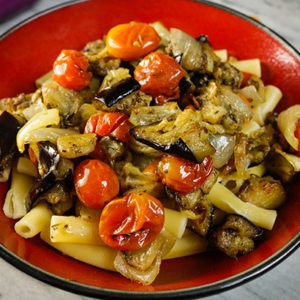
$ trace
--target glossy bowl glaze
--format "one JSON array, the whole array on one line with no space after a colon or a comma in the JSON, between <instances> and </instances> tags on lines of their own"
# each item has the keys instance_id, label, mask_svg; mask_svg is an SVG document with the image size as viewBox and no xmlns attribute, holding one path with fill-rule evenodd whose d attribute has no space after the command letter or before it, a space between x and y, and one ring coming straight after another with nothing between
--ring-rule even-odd
<instances>
[{"instance_id":1,"label":"glossy bowl glaze","mask_svg":"<svg viewBox=\"0 0 300 300\"><path fill-rule=\"evenodd\" d=\"M210 41L215 49L228 49L229 53L241 59L252 58L261 58L264 83L271 83L279 87L285 96L278 107L278 111L299 102L300 86L300 64L299 53L280 37L263 25L241 14L218 5L211 4L205 1L169 0L160 1L152 0L128 0L124 1L112 0L99 0L97 1L81 1L62 6L39 15L3 35L0 45L0 98L13 96L19 93L34 91L34 80L51 69L53 61L62 49L80 49L89 41L102 37L113 25L134 20L149 22L160 20L168 27L177 27L194 36L202 34L208 35ZM298 176L289 188L288 202L278 211L279 215L273 230L267 234L263 242L249 255L236 259L231 259L217 252L209 252L179 259L163 261L160 273L152 286L144 286L130 281L117 274L92 267L62 255L42 242L39 238L26 240L18 236L13 229L14 222L5 217L0 208L0 255L11 264L34 277L57 287L76 293L100 298L117 299L173 299L198 297L220 292L241 284L265 272L280 262L300 245L300 180ZM0 184L0 207L2 207L8 184Z\"/></svg>"}]
</instances>

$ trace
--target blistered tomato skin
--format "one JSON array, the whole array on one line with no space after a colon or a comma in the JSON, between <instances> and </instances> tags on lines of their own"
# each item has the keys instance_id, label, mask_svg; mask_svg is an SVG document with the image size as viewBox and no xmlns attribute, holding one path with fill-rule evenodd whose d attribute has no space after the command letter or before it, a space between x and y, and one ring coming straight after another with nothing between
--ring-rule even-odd
<instances>
[{"instance_id":1,"label":"blistered tomato skin","mask_svg":"<svg viewBox=\"0 0 300 300\"><path fill-rule=\"evenodd\" d=\"M160 201L154 197L146 193L137 193L135 192L120 198L113 200L105 206L101 214L99 225L99 235L102 239L104 243L113 248L120 250L136 250L145 246L154 240L160 232L164 223L164 208Z\"/></svg>"},{"instance_id":2,"label":"blistered tomato skin","mask_svg":"<svg viewBox=\"0 0 300 300\"><path fill-rule=\"evenodd\" d=\"M120 187L117 175L111 167L105 163L99 160L95 159L86 159L79 164L75 169L74 174L74 184L76 193L79 199L82 203L88 207L96 209L100 209L104 207L107 203L113 199L118 195Z\"/></svg>"},{"instance_id":3,"label":"blistered tomato skin","mask_svg":"<svg viewBox=\"0 0 300 300\"><path fill-rule=\"evenodd\" d=\"M131 22L129 23L121 24L114 27L108 32L106 39L106 45L108 53L113 57L120 58L126 61L136 60L137 59L144 56L152 51L157 48L160 41L160 37L157 33L153 27L146 23L138 22Z\"/></svg>"},{"instance_id":4,"label":"blistered tomato skin","mask_svg":"<svg viewBox=\"0 0 300 300\"><path fill-rule=\"evenodd\" d=\"M79 91L85 88L90 84L92 77L92 73L88 71L88 60L86 56L82 52L74 50L62 50L60 54L55 61L53 65L53 72L52 76L53 80L60 84L62 86L66 88L76 90L74 91Z\"/></svg>"},{"instance_id":5,"label":"blistered tomato skin","mask_svg":"<svg viewBox=\"0 0 300 300\"><path fill-rule=\"evenodd\" d=\"M210 157L205 158L202 163L196 163L177 157L169 155L164 155L158 164L157 172L163 183L171 189L186 194L201 187L213 170L213 165L212 161Z\"/></svg>"},{"instance_id":6,"label":"blistered tomato skin","mask_svg":"<svg viewBox=\"0 0 300 300\"><path fill-rule=\"evenodd\" d=\"M99 137L107 136L111 136L123 142L128 143L130 138L130 132L129 134L130 127L130 123L126 114L119 112L107 112L105 113L101 113L91 116L87 122L85 128L85 133L96 133Z\"/></svg>"},{"instance_id":7,"label":"blistered tomato skin","mask_svg":"<svg viewBox=\"0 0 300 300\"><path fill-rule=\"evenodd\" d=\"M171 57L167 55L160 52L153 52L148 55L139 63L134 72L134 76L141 86L141 90L146 93L156 98L159 103L162 103L169 100L179 98L180 93L179 84L180 80L184 77L185 73L179 64Z\"/></svg>"}]
</instances>

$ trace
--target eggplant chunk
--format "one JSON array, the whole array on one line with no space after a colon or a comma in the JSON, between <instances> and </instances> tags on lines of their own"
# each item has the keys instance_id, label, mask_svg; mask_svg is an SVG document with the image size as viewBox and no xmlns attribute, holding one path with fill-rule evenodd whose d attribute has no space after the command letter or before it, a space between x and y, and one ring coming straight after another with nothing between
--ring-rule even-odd
<instances>
[{"instance_id":1,"label":"eggplant chunk","mask_svg":"<svg viewBox=\"0 0 300 300\"><path fill-rule=\"evenodd\" d=\"M239 88L242 82L243 78L242 72L229 63L227 62L221 62L214 74L215 78L222 84L231 86L231 87L235 88Z\"/></svg>"},{"instance_id":2,"label":"eggplant chunk","mask_svg":"<svg viewBox=\"0 0 300 300\"><path fill-rule=\"evenodd\" d=\"M174 120L180 112L180 108L176 102L167 102L161 105L149 106L140 107L132 109L130 116L130 121L134 126L147 125L148 125L162 121L164 119L170 120Z\"/></svg>"},{"instance_id":3,"label":"eggplant chunk","mask_svg":"<svg viewBox=\"0 0 300 300\"><path fill-rule=\"evenodd\" d=\"M103 103L108 107L110 107L117 103L124 98L129 95L133 92L140 89L140 85L134 78L130 77L127 78L122 80L111 86L101 90L101 91L96 94L95 99Z\"/></svg>"},{"instance_id":4,"label":"eggplant chunk","mask_svg":"<svg viewBox=\"0 0 300 300\"><path fill-rule=\"evenodd\" d=\"M215 65L219 63L219 59L214 53L212 49L207 40L197 40L188 34L180 30L175 28L170 28L170 38L172 53L174 57L181 57L181 63L183 67L187 70L192 71L197 71L203 73L212 73L214 69Z\"/></svg>"},{"instance_id":5,"label":"eggplant chunk","mask_svg":"<svg viewBox=\"0 0 300 300\"><path fill-rule=\"evenodd\" d=\"M195 219L190 219L187 226L192 230L198 234L203 237L206 237L212 227L214 219L214 214L215 208L209 200L204 197L201 202L196 205L195 209L197 214L197 218Z\"/></svg>"},{"instance_id":6,"label":"eggplant chunk","mask_svg":"<svg viewBox=\"0 0 300 300\"><path fill-rule=\"evenodd\" d=\"M30 106L32 98L32 94L26 94L22 93L16 97L9 98L5 98L0 101L0 110L6 111L10 113L19 113L23 111L26 108Z\"/></svg>"},{"instance_id":7,"label":"eggplant chunk","mask_svg":"<svg viewBox=\"0 0 300 300\"><path fill-rule=\"evenodd\" d=\"M16 142L16 136L20 126L18 122L13 115L5 111L0 115L0 133L1 131L0 140L0 182L4 182L8 181L11 169L13 158L17 151Z\"/></svg>"},{"instance_id":8,"label":"eggplant chunk","mask_svg":"<svg viewBox=\"0 0 300 300\"><path fill-rule=\"evenodd\" d=\"M58 152L60 155L62 157L70 159L75 159L75 158L87 155L95 150L95 149L97 138L96 134L92 133L84 133L82 134L76 134L61 136L57 139L57 146Z\"/></svg>"},{"instance_id":9,"label":"eggplant chunk","mask_svg":"<svg viewBox=\"0 0 300 300\"><path fill-rule=\"evenodd\" d=\"M198 113L193 111L190 109L186 109L179 114L175 120L163 120L159 123L146 126L139 126L132 128L131 132L134 138L140 142L166 153L179 156L192 161L201 162L207 156L212 155L215 151L208 139L209 135L207 130L201 122L201 117Z\"/></svg>"},{"instance_id":10,"label":"eggplant chunk","mask_svg":"<svg viewBox=\"0 0 300 300\"><path fill-rule=\"evenodd\" d=\"M108 162L112 165L118 160L124 156L126 149L125 144L122 142L117 140L112 137L107 136L103 136L98 142L98 146L101 150L103 153Z\"/></svg>"},{"instance_id":11,"label":"eggplant chunk","mask_svg":"<svg viewBox=\"0 0 300 300\"><path fill-rule=\"evenodd\" d=\"M39 142L41 143L31 145L31 148L34 152L38 160L38 171L40 176L43 177L45 176L52 171L56 169L60 159L60 156L56 148L53 143L47 142Z\"/></svg>"},{"instance_id":12,"label":"eggplant chunk","mask_svg":"<svg viewBox=\"0 0 300 300\"><path fill-rule=\"evenodd\" d=\"M11 114L5 111L0 115L0 133L1 131L0 140L0 158L1 160L6 156L16 151L16 136L20 126L16 118Z\"/></svg>"},{"instance_id":13,"label":"eggplant chunk","mask_svg":"<svg viewBox=\"0 0 300 300\"><path fill-rule=\"evenodd\" d=\"M229 256L234 258L240 255L245 255L249 253L254 250L255 246L255 242L261 237L263 233L262 229L254 225L243 217L236 215L227 215L223 223L215 229L213 231L210 237L212 244L218 248L222 252Z\"/></svg>"},{"instance_id":14,"label":"eggplant chunk","mask_svg":"<svg viewBox=\"0 0 300 300\"><path fill-rule=\"evenodd\" d=\"M83 98L76 92L72 90L64 88L53 80L49 80L44 83L41 89L42 91L44 104L49 108L59 108L60 114L66 118L76 113L79 108L84 102Z\"/></svg>"},{"instance_id":15,"label":"eggplant chunk","mask_svg":"<svg viewBox=\"0 0 300 300\"><path fill-rule=\"evenodd\" d=\"M195 232L203 237L205 237L208 233L212 227L214 219L214 207L210 201L206 198L200 188L196 190L187 194L182 194L173 191L166 187L166 193L168 197L176 202L177 209L187 216L189 219L188 223L188 227Z\"/></svg>"},{"instance_id":16,"label":"eggplant chunk","mask_svg":"<svg viewBox=\"0 0 300 300\"><path fill-rule=\"evenodd\" d=\"M274 146L271 150L266 157L265 162L266 168L269 173L273 176L280 179L283 183L286 183L290 182L295 175L296 174L295 170L293 166L281 153L277 146ZM276 164L273 163L276 162Z\"/></svg>"},{"instance_id":17,"label":"eggplant chunk","mask_svg":"<svg viewBox=\"0 0 300 300\"><path fill-rule=\"evenodd\" d=\"M142 172L138 167L134 165L130 162L126 162L119 175L120 179L121 188L123 193L129 193L133 191L142 192L146 192L155 197L160 198L163 194L164 191L162 183L158 181L155 175L147 175Z\"/></svg>"},{"instance_id":18,"label":"eggplant chunk","mask_svg":"<svg viewBox=\"0 0 300 300\"><path fill-rule=\"evenodd\" d=\"M63 182L64 181L59 181L55 183L55 184L52 188L42 195L40 199L38 200L46 200L47 202L50 206L54 214L58 215L62 215L70 209L73 205L73 200L69 190Z\"/></svg>"},{"instance_id":19,"label":"eggplant chunk","mask_svg":"<svg viewBox=\"0 0 300 300\"><path fill-rule=\"evenodd\" d=\"M249 202L257 206L268 209L276 209L283 204L286 198L286 192L280 181L274 179L270 176L264 177L259 177L252 174L249 179L245 181L240 190L238 196L245 202Z\"/></svg>"}]
</instances>

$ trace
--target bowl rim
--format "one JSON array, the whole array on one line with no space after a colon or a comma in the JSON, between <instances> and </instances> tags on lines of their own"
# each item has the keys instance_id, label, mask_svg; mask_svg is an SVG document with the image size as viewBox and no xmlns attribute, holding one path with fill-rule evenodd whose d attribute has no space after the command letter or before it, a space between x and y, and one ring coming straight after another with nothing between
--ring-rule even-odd
<instances>
[{"instance_id":1,"label":"bowl rim","mask_svg":"<svg viewBox=\"0 0 300 300\"><path fill-rule=\"evenodd\" d=\"M248 282L264 274L275 267L297 250L300 246L300 231L281 248L269 257L253 267L240 273L215 282L196 287L192 287L174 290L146 292L140 291L132 291L108 289L70 281L31 264L10 251L0 244L0 257L13 266L36 279L57 288L77 294L94 298L101 297L109 297L110 300L116 299L175 299L195 299L220 293L236 287L240 285ZM296 57L300 60L300 52L287 40L275 31L259 21L237 10L218 3L214 3L208 0L184 0L207 5L230 13L252 24L261 29L270 35L275 39ZM68 6L89 1L90 0L69 0L69 1L52 6L37 13L19 22L4 32L0 36L0 41L7 36L11 34L19 28L42 16Z\"/></svg>"}]
</instances>

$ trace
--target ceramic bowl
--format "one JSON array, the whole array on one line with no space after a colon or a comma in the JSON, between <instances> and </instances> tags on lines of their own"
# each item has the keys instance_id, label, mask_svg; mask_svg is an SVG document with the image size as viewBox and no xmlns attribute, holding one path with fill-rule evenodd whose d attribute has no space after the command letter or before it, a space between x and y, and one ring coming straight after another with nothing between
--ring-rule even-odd
<instances>
[{"instance_id":1,"label":"ceramic bowl","mask_svg":"<svg viewBox=\"0 0 300 300\"><path fill-rule=\"evenodd\" d=\"M204 1L170 0L159 1L153 0L142 1L136 0L101 0L73 2L42 13L7 32L2 38L0 45L0 98L13 96L19 93L34 91L34 80L48 71L61 49L81 49L87 42L101 37L114 25L134 20L149 22L160 20L168 27L177 27L194 36L202 34L208 35L210 41L215 49L228 49L229 53L241 59L252 58L260 58L262 65L262 77L265 83L277 85L283 92L283 99L278 107L278 111L299 102L300 86L300 64L299 53L273 31L253 19L224 7ZM208 252L183 258L163 261L160 274L152 285L146 286L132 282L118 274L95 268L65 256L49 247L38 238L25 240L17 235L13 228L14 222L5 217L0 208L0 254L4 259L24 272L47 283L72 292L99 298L120 299L183 299L218 293L241 284L262 274L280 262L300 245L300 180L298 176L289 188L288 201L278 211L278 216L274 229L267 233L263 242L249 255L234 260L216 252ZM0 184L0 207L2 207L5 194L8 188L7 184Z\"/></svg>"}]
</instances>

